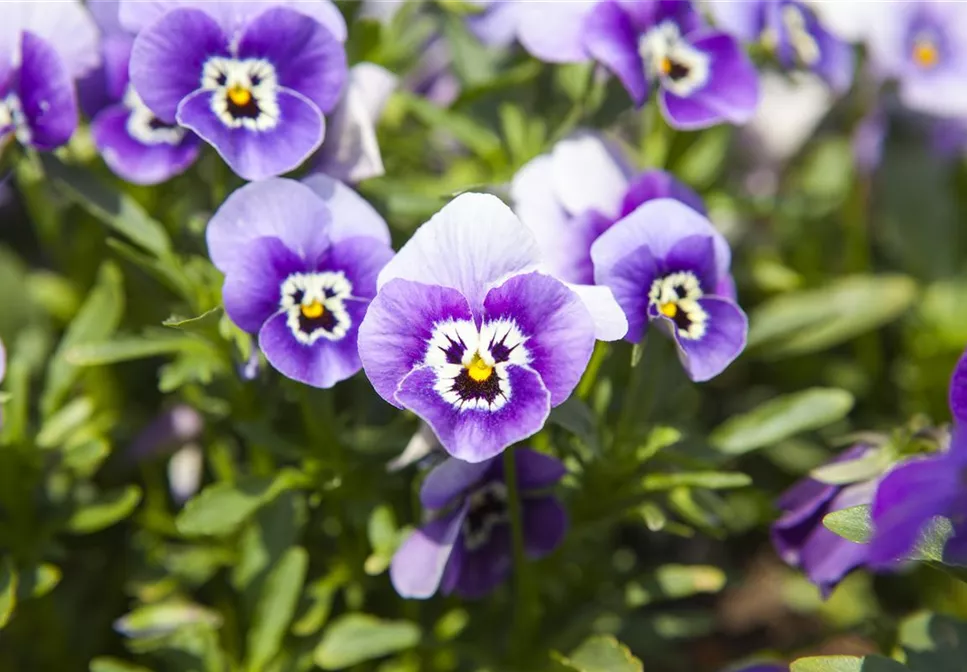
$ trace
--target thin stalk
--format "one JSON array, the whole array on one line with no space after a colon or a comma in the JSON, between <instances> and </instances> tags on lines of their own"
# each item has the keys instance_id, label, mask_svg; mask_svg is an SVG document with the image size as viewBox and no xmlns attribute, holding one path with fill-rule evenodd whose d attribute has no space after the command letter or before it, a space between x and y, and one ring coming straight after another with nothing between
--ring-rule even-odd
<instances>
[{"instance_id":1,"label":"thin stalk","mask_svg":"<svg viewBox=\"0 0 967 672\"><path fill-rule=\"evenodd\" d=\"M598 340L595 345L590 361L581 379L577 389L577 396L583 400L587 400L592 392L602 365L607 358L609 351L609 343Z\"/></svg>"},{"instance_id":2,"label":"thin stalk","mask_svg":"<svg viewBox=\"0 0 967 672\"><path fill-rule=\"evenodd\" d=\"M514 627L512 632L511 653L514 661L521 661L530 644L532 593L533 582L529 579L529 567L525 556L522 514L522 508L518 489L516 457L514 449L504 450L503 459L504 473L508 496L508 504L511 522L513 556L516 585Z\"/></svg>"}]
</instances>

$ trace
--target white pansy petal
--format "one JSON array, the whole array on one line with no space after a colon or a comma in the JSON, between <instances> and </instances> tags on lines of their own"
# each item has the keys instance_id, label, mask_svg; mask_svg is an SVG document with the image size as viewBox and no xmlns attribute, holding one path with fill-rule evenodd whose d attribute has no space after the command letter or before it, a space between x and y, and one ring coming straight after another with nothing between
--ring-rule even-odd
<instances>
[{"instance_id":1,"label":"white pansy petal","mask_svg":"<svg viewBox=\"0 0 967 672\"><path fill-rule=\"evenodd\" d=\"M384 219L368 202L349 186L327 175L317 173L305 177L301 182L307 186L329 206L333 220L330 236L333 242L351 237L360 236L372 237L387 244L391 242L390 231Z\"/></svg>"},{"instance_id":2,"label":"white pansy petal","mask_svg":"<svg viewBox=\"0 0 967 672\"><path fill-rule=\"evenodd\" d=\"M580 131L557 143L552 152L552 174L557 195L567 211L574 216L593 209L613 218L619 214L623 198L628 188L629 171L627 165L618 148L599 134L591 131Z\"/></svg>"},{"instance_id":3,"label":"white pansy petal","mask_svg":"<svg viewBox=\"0 0 967 672\"><path fill-rule=\"evenodd\" d=\"M622 339L628 331L628 321L620 306L617 302L610 288L605 286L565 284L577 294L591 315L595 325L595 339L603 341L614 341Z\"/></svg>"}]
</instances>

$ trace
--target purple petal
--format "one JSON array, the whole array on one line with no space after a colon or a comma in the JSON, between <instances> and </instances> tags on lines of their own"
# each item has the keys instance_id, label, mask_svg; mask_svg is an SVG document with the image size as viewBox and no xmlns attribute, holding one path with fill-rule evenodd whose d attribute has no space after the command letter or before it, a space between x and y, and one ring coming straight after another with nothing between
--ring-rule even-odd
<instances>
[{"instance_id":1,"label":"purple petal","mask_svg":"<svg viewBox=\"0 0 967 672\"><path fill-rule=\"evenodd\" d=\"M383 271L379 281L381 286L396 278L456 289L470 301L471 308L479 309L487 292L493 284L511 275L536 269L542 261L536 239L501 200L489 194L465 193L455 198L418 229Z\"/></svg>"},{"instance_id":2,"label":"purple petal","mask_svg":"<svg viewBox=\"0 0 967 672\"><path fill-rule=\"evenodd\" d=\"M638 35L629 17L615 0L605 0L596 5L586 18L584 32L584 46L591 55L618 77L636 105L640 107L647 97L649 88L645 73L645 67L638 49Z\"/></svg>"},{"instance_id":3,"label":"purple petal","mask_svg":"<svg viewBox=\"0 0 967 672\"><path fill-rule=\"evenodd\" d=\"M558 483L566 475L567 470L563 463L555 457L527 448L522 447L515 449L516 472L518 489L523 492L548 488Z\"/></svg>"},{"instance_id":4,"label":"purple petal","mask_svg":"<svg viewBox=\"0 0 967 672\"><path fill-rule=\"evenodd\" d=\"M621 206L620 217L625 217L643 203L660 198L672 198L681 202L705 216L706 211L702 198L688 186L678 180L671 174L661 170L654 169L644 171L632 180L625 195Z\"/></svg>"},{"instance_id":5,"label":"purple petal","mask_svg":"<svg viewBox=\"0 0 967 672\"><path fill-rule=\"evenodd\" d=\"M507 386L510 391L510 398L500 409L492 411L488 409L458 409L446 401L434 388L438 374L429 367L417 368L403 379L396 393L398 402L418 415L432 427L445 450L453 457L470 462L479 462L493 458L509 446L532 435L541 429L550 411L550 395L536 372L526 366L507 366Z\"/></svg>"},{"instance_id":6,"label":"purple petal","mask_svg":"<svg viewBox=\"0 0 967 672\"><path fill-rule=\"evenodd\" d=\"M568 519L565 509L555 497L541 497L537 498L524 498L522 502L522 516L525 552L529 558L536 559L541 558L549 554L563 541L568 525Z\"/></svg>"},{"instance_id":7,"label":"purple petal","mask_svg":"<svg viewBox=\"0 0 967 672\"><path fill-rule=\"evenodd\" d=\"M513 568L511 529L507 523L494 526L489 540L485 545L471 552L461 545L459 556L459 570L455 578L453 592L466 599L478 599L487 595L508 578Z\"/></svg>"},{"instance_id":8,"label":"purple petal","mask_svg":"<svg viewBox=\"0 0 967 672\"><path fill-rule=\"evenodd\" d=\"M960 358L957 363L952 374L949 386L949 404L952 415L957 422L963 424L967 423L967 351Z\"/></svg>"},{"instance_id":9,"label":"purple petal","mask_svg":"<svg viewBox=\"0 0 967 672\"><path fill-rule=\"evenodd\" d=\"M700 339L688 339L673 329L679 349L680 359L690 378L696 382L704 382L720 374L731 362L735 360L745 347L748 329L748 320L744 312L730 300L712 296L706 296L699 299L698 303L707 315L706 332Z\"/></svg>"},{"instance_id":10,"label":"purple petal","mask_svg":"<svg viewBox=\"0 0 967 672\"><path fill-rule=\"evenodd\" d=\"M129 78L128 74L131 51L133 44L133 37L121 34L108 36L103 39L101 45L102 65L78 82L78 97L81 108L88 117L92 118L100 111L113 103L121 101L128 86Z\"/></svg>"},{"instance_id":11,"label":"purple petal","mask_svg":"<svg viewBox=\"0 0 967 672\"><path fill-rule=\"evenodd\" d=\"M22 36L18 96L30 135L29 144L39 149L50 150L65 144L71 137L78 124L78 112L74 89L69 73L55 48L41 37L25 31Z\"/></svg>"},{"instance_id":12,"label":"purple petal","mask_svg":"<svg viewBox=\"0 0 967 672\"><path fill-rule=\"evenodd\" d=\"M160 183L187 170L196 161L201 143L190 133L177 145L162 143L150 145L144 144L133 138L127 130L131 111L121 103L102 110L92 121L91 130L95 143L102 157L113 172L129 182L141 185L151 185Z\"/></svg>"},{"instance_id":13,"label":"purple petal","mask_svg":"<svg viewBox=\"0 0 967 672\"><path fill-rule=\"evenodd\" d=\"M551 174L556 195L560 202L571 215L580 215L592 210L612 219L617 218L620 212L622 200L627 190L631 168L620 147L600 134L589 131L579 131L557 143L551 153Z\"/></svg>"},{"instance_id":14,"label":"purple petal","mask_svg":"<svg viewBox=\"0 0 967 672\"><path fill-rule=\"evenodd\" d=\"M330 237L334 242L345 238L361 236L374 238L388 245L392 242L389 229L384 219L371 205L354 190L341 182L323 174L316 173L301 179L302 183L310 188L328 207L332 214L332 226L329 233Z\"/></svg>"},{"instance_id":15,"label":"purple petal","mask_svg":"<svg viewBox=\"0 0 967 672\"><path fill-rule=\"evenodd\" d=\"M395 553L390 566L390 577L395 589L402 597L426 599L437 591L454 549L454 545L460 534L467 511L467 503L461 508L448 515L433 521L415 531L406 539Z\"/></svg>"},{"instance_id":16,"label":"purple petal","mask_svg":"<svg viewBox=\"0 0 967 672\"><path fill-rule=\"evenodd\" d=\"M848 91L853 81L855 66L853 47L828 31L817 23L811 32L819 47L820 59L812 68L837 94L843 94Z\"/></svg>"},{"instance_id":17,"label":"purple petal","mask_svg":"<svg viewBox=\"0 0 967 672\"><path fill-rule=\"evenodd\" d=\"M615 260L608 259L594 265L596 283L608 287L624 313L628 323L628 329L624 339L634 343L639 342L644 336L647 325L648 294L651 286L660 273L659 262L646 244L629 249L628 254Z\"/></svg>"},{"instance_id":18,"label":"purple petal","mask_svg":"<svg viewBox=\"0 0 967 672\"><path fill-rule=\"evenodd\" d=\"M209 254L215 266L226 273L234 260L253 238L276 237L301 258L311 260L319 258L329 245L332 222L332 215L323 201L314 194L310 188L293 180L276 178L245 185L232 193L220 207L208 224L206 237Z\"/></svg>"},{"instance_id":19,"label":"purple petal","mask_svg":"<svg viewBox=\"0 0 967 672\"><path fill-rule=\"evenodd\" d=\"M325 261L317 270L326 271L342 271L352 285L352 297L370 299L376 296L377 275L394 254L392 248L387 244L367 236L357 236L333 242Z\"/></svg>"},{"instance_id":20,"label":"purple petal","mask_svg":"<svg viewBox=\"0 0 967 672\"><path fill-rule=\"evenodd\" d=\"M213 146L236 174L250 181L262 180L294 170L322 143L325 129L324 120L316 105L297 92L279 88L276 93L280 113L273 129L256 130L243 127L229 128L212 110L212 91L200 90L186 98L178 107L177 114L178 123L192 130Z\"/></svg>"},{"instance_id":21,"label":"purple petal","mask_svg":"<svg viewBox=\"0 0 967 672\"><path fill-rule=\"evenodd\" d=\"M92 72L100 63L99 36L97 25L87 8L77 0L66 0L58 3L55 10L51 4L34 0L4 0L0 5L2 9L2 19L0 23L0 61L16 53L21 33L29 32L46 41L53 49L62 63L69 80L78 79Z\"/></svg>"},{"instance_id":22,"label":"purple petal","mask_svg":"<svg viewBox=\"0 0 967 672\"><path fill-rule=\"evenodd\" d=\"M683 238L671 248L663 260L662 273L685 271L693 273L699 281L700 286L705 293L712 293L717 284L716 271L714 263L714 240L711 236L694 235Z\"/></svg>"},{"instance_id":23,"label":"purple petal","mask_svg":"<svg viewBox=\"0 0 967 672\"><path fill-rule=\"evenodd\" d=\"M483 11L467 16L467 24L472 33L485 45L505 48L510 46L516 37L519 20L520 9L524 3L517 2L513 0L496 0L488 3Z\"/></svg>"},{"instance_id":24,"label":"purple petal","mask_svg":"<svg viewBox=\"0 0 967 672\"><path fill-rule=\"evenodd\" d=\"M293 9L278 7L267 10L255 18L246 26L239 40L237 52L239 58L264 58L276 68L279 85L297 92L309 99L324 113L331 111L339 100L347 78L346 54L342 44L323 26L315 20Z\"/></svg>"},{"instance_id":25,"label":"purple petal","mask_svg":"<svg viewBox=\"0 0 967 672\"><path fill-rule=\"evenodd\" d=\"M450 319L471 321L472 315L467 300L456 290L401 280L396 280L383 286L370 305L359 331L359 350L365 372L376 391L389 403L400 406L396 398L396 391L404 377L424 359L435 323Z\"/></svg>"},{"instance_id":26,"label":"purple petal","mask_svg":"<svg viewBox=\"0 0 967 672\"><path fill-rule=\"evenodd\" d=\"M228 317L242 330L251 333L258 333L266 321L279 310L282 284L289 275L308 270L306 262L276 237L263 237L250 240L247 245L236 249L230 269L226 274L223 289L223 300Z\"/></svg>"},{"instance_id":27,"label":"purple petal","mask_svg":"<svg viewBox=\"0 0 967 672\"><path fill-rule=\"evenodd\" d=\"M449 458L429 472L422 484L420 494L420 500L423 506L429 509L439 509L448 505L459 495L467 491L482 479L487 472L493 465L495 461L487 461L471 463L453 458Z\"/></svg>"},{"instance_id":28,"label":"purple petal","mask_svg":"<svg viewBox=\"0 0 967 672\"><path fill-rule=\"evenodd\" d=\"M215 20L205 12L197 9L184 8L170 11L138 34L131 52L130 74L131 82L145 104L162 120L169 123L175 122L180 102L201 87L201 78L205 62L214 55L228 55L228 41Z\"/></svg>"},{"instance_id":29,"label":"purple petal","mask_svg":"<svg viewBox=\"0 0 967 672\"><path fill-rule=\"evenodd\" d=\"M102 38L127 33L126 29L120 24L119 15L120 0L87 0L86 5L88 10L95 22L101 34Z\"/></svg>"},{"instance_id":30,"label":"purple petal","mask_svg":"<svg viewBox=\"0 0 967 672\"><path fill-rule=\"evenodd\" d=\"M768 3L764 0L716 0L705 5L716 26L723 31L744 42L757 42L763 29L763 6Z\"/></svg>"},{"instance_id":31,"label":"purple petal","mask_svg":"<svg viewBox=\"0 0 967 672\"><path fill-rule=\"evenodd\" d=\"M484 302L484 322L502 319L513 321L526 337L525 346L530 357L528 365L537 372L551 396L551 405L556 406L564 402L576 386L588 363L595 341L593 320L581 300L561 282L550 276L537 273L531 273L512 277L489 292Z\"/></svg>"},{"instance_id":32,"label":"purple petal","mask_svg":"<svg viewBox=\"0 0 967 672\"><path fill-rule=\"evenodd\" d=\"M582 62L590 59L584 44L585 20L595 5L594 0L569 0L549 3L518 2L517 37L526 50L540 60L552 63Z\"/></svg>"}]
</instances>

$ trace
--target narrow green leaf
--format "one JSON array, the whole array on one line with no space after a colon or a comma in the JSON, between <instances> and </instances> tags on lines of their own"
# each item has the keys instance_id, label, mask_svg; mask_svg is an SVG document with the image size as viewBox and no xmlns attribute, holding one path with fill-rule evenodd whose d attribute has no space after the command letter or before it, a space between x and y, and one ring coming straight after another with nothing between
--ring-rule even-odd
<instances>
[{"instance_id":1,"label":"narrow green leaf","mask_svg":"<svg viewBox=\"0 0 967 672\"><path fill-rule=\"evenodd\" d=\"M48 563L42 563L20 573L17 595L18 602L30 598L37 598L46 595L58 585L62 576L61 570L55 565Z\"/></svg>"},{"instance_id":2,"label":"narrow green leaf","mask_svg":"<svg viewBox=\"0 0 967 672\"><path fill-rule=\"evenodd\" d=\"M218 613L200 605L178 599L141 606L116 620L114 624L114 628L129 638L145 638L168 634L186 626L201 625L214 628L219 628L223 620Z\"/></svg>"},{"instance_id":3,"label":"narrow green leaf","mask_svg":"<svg viewBox=\"0 0 967 672\"><path fill-rule=\"evenodd\" d=\"M867 544L872 534L872 524L870 518L870 505L859 505L828 513L823 519L823 525L832 532L850 541Z\"/></svg>"},{"instance_id":4,"label":"narrow green leaf","mask_svg":"<svg viewBox=\"0 0 967 672\"><path fill-rule=\"evenodd\" d=\"M646 491L656 491L669 490L681 486L714 489L728 489L746 487L752 483L752 479L744 473L732 472L680 472L682 473L650 474L642 478L642 488Z\"/></svg>"},{"instance_id":5,"label":"narrow green leaf","mask_svg":"<svg viewBox=\"0 0 967 672\"><path fill-rule=\"evenodd\" d=\"M304 581L308 565L308 554L304 548L292 547L278 561L267 577L254 613L247 640L248 651L247 668L250 672L261 672L280 651L283 639L295 612Z\"/></svg>"},{"instance_id":6,"label":"narrow green leaf","mask_svg":"<svg viewBox=\"0 0 967 672\"><path fill-rule=\"evenodd\" d=\"M90 663L89 672L152 672L150 669L119 659L107 656L102 656L93 659Z\"/></svg>"},{"instance_id":7,"label":"narrow green leaf","mask_svg":"<svg viewBox=\"0 0 967 672\"><path fill-rule=\"evenodd\" d=\"M191 318L184 318L179 316L173 315L163 322L164 326L208 337L217 336L219 332L219 326L224 310L219 306L207 311L201 315Z\"/></svg>"},{"instance_id":8,"label":"narrow green leaf","mask_svg":"<svg viewBox=\"0 0 967 672\"><path fill-rule=\"evenodd\" d=\"M6 557L0 565L0 629L5 627L9 621L15 609L17 598L18 574L10 558Z\"/></svg>"},{"instance_id":9,"label":"narrow green leaf","mask_svg":"<svg viewBox=\"0 0 967 672\"><path fill-rule=\"evenodd\" d=\"M314 662L324 670L340 670L367 661L411 648L419 643L421 635L420 627L416 624L408 621L396 621L382 620L368 614L350 613L341 617L329 625L314 653Z\"/></svg>"},{"instance_id":10,"label":"narrow green leaf","mask_svg":"<svg viewBox=\"0 0 967 672\"><path fill-rule=\"evenodd\" d=\"M833 388L812 388L807 390L778 397L767 402L747 413L731 418L713 431L709 440L715 448L727 454L736 455L772 445L801 432L818 429L842 419L850 412L854 403L854 397L847 391Z\"/></svg>"},{"instance_id":11,"label":"narrow green leaf","mask_svg":"<svg viewBox=\"0 0 967 672\"><path fill-rule=\"evenodd\" d=\"M790 668L791 672L861 672L863 665L863 658L852 656L817 656L799 659L793 662Z\"/></svg>"},{"instance_id":12,"label":"narrow green leaf","mask_svg":"<svg viewBox=\"0 0 967 672\"><path fill-rule=\"evenodd\" d=\"M99 366L122 362L180 353L186 350L204 350L211 347L199 339L185 335L174 334L164 337L127 337L104 341L81 344L70 348L65 354L66 360L77 366Z\"/></svg>"},{"instance_id":13,"label":"narrow green leaf","mask_svg":"<svg viewBox=\"0 0 967 672\"><path fill-rule=\"evenodd\" d=\"M89 420L94 410L94 403L89 397L80 397L67 404L48 419L41 428L36 437L36 444L42 448L51 448L59 446L68 439L75 430Z\"/></svg>"},{"instance_id":14,"label":"narrow green leaf","mask_svg":"<svg viewBox=\"0 0 967 672\"><path fill-rule=\"evenodd\" d=\"M502 144L500 138L486 126L462 114L439 107L428 101L415 95L404 93L396 93L406 104L409 110L425 124L430 127L449 131L456 139L481 158L492 159L502 153Z\"/></svg>"},{"instance_id":15,"label":"narrow green leaf","mask_svg":"<svg viewBox=\"0 0 967 672\"><path fill-rule=\"evenodd\" d=\"M852 460L832 463L813 469L810 473L810 477L821 482L833 485L843 485L872 479L883 473L894 461L896 456L893 451L880 447L867 450L861 457Z\"/></svg>"},{"instance_id":16,"label":"narrow green leaf","mask_svg":"<svg viewBox=\"0 0 967 672\"><path fill-rule=\"evenodd\" d=\"M567 657L555 656L558 662L568 668L577 672L643 672L643 663L631 653L629 649L612 636L606 635L596 635L586 640Z\"/></svg>"},{"instance_id":17,"label":"narrow green leaf","mask_svg":"<svg viewBox=\"0 0 967 672\"><path fill-rule=\"evenodd\" d=\"M88 534L108 527L122 520L130 515L141 501L141 491L139 487L134 485L130 485L125 488L113 491L103 496L94 502L81 507L74 512L67 523L67 530L79 534Z\"/></svg>"}]
</instances>

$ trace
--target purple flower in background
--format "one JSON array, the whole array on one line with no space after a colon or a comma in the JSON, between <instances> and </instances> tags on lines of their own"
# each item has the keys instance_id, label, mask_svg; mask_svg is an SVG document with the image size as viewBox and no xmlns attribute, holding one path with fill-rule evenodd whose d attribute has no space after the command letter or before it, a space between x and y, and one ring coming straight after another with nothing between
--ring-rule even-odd
<instances>
[{"instance_id":1,"label":"purple flower in background","mask_svg":"<svg viewBox=\"0 0 967 672\"><path fill-rule=\"evenodd\" d=\"M845 485L831 485L807 476L783 494L777 503L783 514L771 527L772 542L779 556L790 565L801 569L810 581L819 588L825 599L849 572L866 562L868 546L845 539L827 529L822 522L826 514L853 506L869 504L872 500L876 486L876 480L862 481ZM831 464L861 459L871 447L865 445L856 445L838 456Z\"/></svg>"},{"instance_id":2,"label":"purple flower in background","mask_svg":"<svg viewBox=\"0 0 967 672\"><path fill-rule=\"evenodd\" d=\"M446 452L467 462L480 462L493 457L512 444L533 435L542 427L552 407L563 403L573 391L590 358L596 337L612 341L624 335L627 324L608 288L568 285L542 272L540 250L532 234L500 200L490 194L461 194L418 229L379 276L378 292L359 331L359 345L363 366L376 391L392 405L413 411L433 428Z\"/></svg>"},{"instance_id":3,"label":"purple flower in background","mask_svg":"<svg viewBox=\"0 0 967 672\"><path fill-rule=\"evenodd\" d=\"M961 563L967 562L967 438L967 352L955 366L949 389L949 402L954 420L949 448L928 457L911 459L895 466L881 481L871 507L871 515L874 531L869 548L869 565L879 568L893 567L908 557L918 541L922 532L935 517L942 516L951 519L954 535L947 541L944 551L945 559Z\"/></svg>"},{"instance_id":4,"label":"purple flower in background","mask_svg":"<svg viewBox=\"0 0 967 672\"><path fill-rule=\"evenodd\" d=\"M758 77L754 66L735 39L726 33L702 27L700 18L690 2L682 0L655 0L623 4L615 0L603 0L585 18L584 44L588 52L617 76L638 106L645 102L652 86L660 88L659 101L664 116L673 127L688 130L704 128L720 123L744 124L754 115L759 96Z\"/></svg>"},{"instance_id":5,"label":"purple flower in background","mask_svg":"<svg viewBox=\"0 0 967 672\"><path fill-rule=\"evenodd\" d=\"M439 590L446 595L454 592L466 598L481 597L506 580L512 569L512 547L507 488L502 460L493 460L472 464L451 458L434 469L424 481L420 495L421 502L433 518L408 538L394 555L390 569L391 582L402 597L427 598ZM567 472L562 463L553 457L524 448L517 448L514 453L518 489L520 496L525 553L535 560L552 552L564 538L567 526L566 512L555 497L543 491L559 482Z\"/></svg>"},{"instance_id":6,"label":"purple flower in background","mask_svg":"<svg viewBox=\"0 0 967 672\"><path fill-rule=\"evenodd\" d=\"M958 117L967 115L967 89L962 85L967 73L967 4L956 2L943 2L924 0L920 2L906 2L884 3L878 10L868 32L868 49L872 66L880 76L897 80L899 97L903 103L911 109L930 114Z\"/></svg>"},{"instance_id":7,"label":"purple flower in background","mask_svg":"<svg viewBox=\"0 0 967 672\"><path fill-rule=\"evenodd\" d=\"M97 28L86 8L79 2L63 2L54 7L44 3L13 0L2 4L2 18L0 22L0 148L9 136L15 136L20 144L42 150L50 150L65 144L76 130L78 116L74 80L83 76L98 65Z\"/></svg>"},{"instance_id":8,"label":"purple flower in background","mask_svg":"<svg viewBox=\"0 0 967 672\"><path fill-rule=\"evenodd\" d=\"M748 325L746 315L735 302L734 287L729 270L731 255L727 241L702 214L673 199L658 199L643 204L600 236L591 247L595 283L611 288L630 324L625 339L637 343L644 338L649 322L654 321L674 338L684 368L692 381L706 381L720 374L745 348Z\"/></svg>"},{"instance_id":9,"label":"purple flower in background","mask_svg":"<svg viewBox=\"0 0 967 672\"><path fill-rule=\"evenodd\" d=\"M811 8L798 0L734 0L712 2L707 5L718 26L740 40L751 42L759 41L771 51L784 69L803 69L816 73L835 91L843 93L850 88L854 73L854 58L851 45L827 30Z\"/></svg>"},{"instance_id":10,"label":"purple flower in background","mask_svg":"<svg viewBox=\"0 0 967 672\"><path fill-rule=\"evenodd\" d=\"M134 36L123 29L118 21L119 0L91 1L88 6L101 30L102 66L80 83L80 101L85 113L92 119L91 128L93 139L105 162L113 172L129 182L145 185L157 184L183 172L195 162L201 145L197 136L174 123L167 123L159 119L145 105L129 82L128 70Z\"/></svg>"},{"instance_id":11,"label":"purple flower in background","mask_svg":"<svg viewBox=\"0 0 967 672\"><path fill-rule=\"evenodd\" d=\"M120 18L124 27L138 32L131 54L130 73L132 85L149 110L162 122L187 127L213 146L235 172L247 180L259 180L293 170L321 145L325 131L325 114L333 110L341 98L347 75L346 57L342 42L345 37L345 24L330 0L307 2L228 2L178 1L142 2L122 0Z\"/></svg>"},{"instance_id":12,"label":"purple flower in background","mask_svg":"<svg viewBox=\"0 0 967 672\"><path fill-rule=\"evenodd\" d=\"M697 194L668 173L658 170L634 171L617 145L601 135L590 131L580 131L556 144L550 153L537 157L522 167L514 177L511 189L515 212L534 233L549 268L556 276L568 282L591 284L594 280L590 251L592 243L605 231L644 202L658 198L674 198L704 214L704 205Z\"/></svg>"},{"instance_id":13,"label":"purple flower in background","mask_svg":"<svg viewBox=\"0 0 967 672\"><path fill-rule=\"evenodd\" d=\"M591 59L584 45L585 19L597 3L597 0L550 0L542 2L531 2L527 0L470 0L482 10L468 19L469 28L485 44L498 47L507 47L516 39L533 56L545 62L556 63L581 62ZM629 4L639 0L626 0Z\"/></svg>"},{"instance_id":14,"label":"purple flower in background","mask_svg":"<svg viewBox=\"0 0 967 672\"><path fill-rule=\"evenodd\" d=\"M249 184L231 194L212 218L206 232L211 261L226 275L222 293L227 315L244 331L259 335L259 345L271 365L287 377L317 387L330 387L356 373L361 367L357 346L358 327L376 290L377 275L392 255L388 227L376 211L350 188L319 173L301 182L279 178Z\"/></svg>"}]
</instances>

